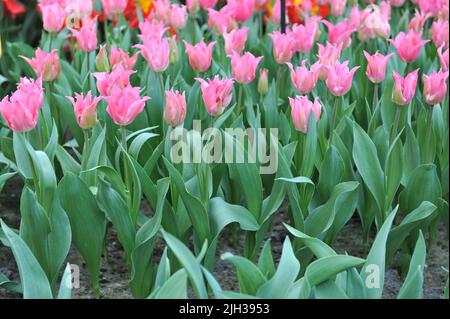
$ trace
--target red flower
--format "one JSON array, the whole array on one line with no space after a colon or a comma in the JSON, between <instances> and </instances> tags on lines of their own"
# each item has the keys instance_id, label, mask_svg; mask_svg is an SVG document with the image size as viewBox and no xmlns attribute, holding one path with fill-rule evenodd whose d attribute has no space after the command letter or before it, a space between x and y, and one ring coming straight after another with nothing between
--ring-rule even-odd
<instances>
[{"instance_id":1,"label":"red flower","mask_svg":"<svg viewBox=\"0 0 450 319\"><path fill-rule=\"evenodd\" d=\"M11 15L13 19L15 19L17 15L23 14L25 12L25 8L21 3L16 0L1 0L4 10L4 14L5 16L9 14Z\"/></svg>"}]
</instances>

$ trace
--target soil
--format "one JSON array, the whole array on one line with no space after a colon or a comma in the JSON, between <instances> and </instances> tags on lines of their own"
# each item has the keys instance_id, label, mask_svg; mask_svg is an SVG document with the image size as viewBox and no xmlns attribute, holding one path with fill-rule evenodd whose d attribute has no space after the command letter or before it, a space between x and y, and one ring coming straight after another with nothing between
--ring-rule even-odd
<instances>
[{"instance_id":1,"label":"soil","mask_svg":"<svg viewBox=\"0 0 450 319\"><path fill-rule=\"evenodd\" d=\"M100 282L102 298L117 299L133 298L129 288L128 271L123 255L123 251L115 233L111 228L108 233L108 258L102 260ZM441 225L431 251L427 251L424 288L424 298L431 299L443 298L443 291L448 275L445 269L449 269L449 243L447 231ZM223 289L228 290L238 291L238 286L235 269L230 263L220 259L220 254L227 252L242 255L242 248L243 236L239 237L238 247L234 247L231 234L227 230L219 242L217 261L213 273ZM19 205L22 186L20 179L14 178L6 184L0 195L0 217L9 227L19 228L20 218ZM347 253L351 255L363 257L362 234L361 225L356 217L349 221L336 238L333 248L339 253ZM80 266L80 288L73 290L74 298L89 299L94 298L94 293L90 286L90 278L85 263L75 247L71 247L66 262ZM400 276L400 269L398 255L386 271L383 298L391 299L396 297L403 281ZM272 244L272 253L275 261L279 261L283 242L287 234L282 222L286 220L282 208L274 221L272 230L269 234ZM0 271L11 280L18 281L19 277L16 264L10 249L0 244ZM158 240L155 246L154 255L156 261L161 257L164 247L163 240ZM21 295L0 288L0 298L21 298Z\"/></svg>"}]
</instances>

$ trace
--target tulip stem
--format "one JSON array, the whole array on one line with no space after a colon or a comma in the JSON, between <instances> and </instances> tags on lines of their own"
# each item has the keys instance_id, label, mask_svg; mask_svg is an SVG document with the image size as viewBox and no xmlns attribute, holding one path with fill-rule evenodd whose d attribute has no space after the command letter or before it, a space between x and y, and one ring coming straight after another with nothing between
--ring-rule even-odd
<instances>
[{"instance_id":1,"label":"tulip stem","mask_svg":"<svg viewBox=\"0 0 450 319\"><path fill-rule=\"evenodd\" d=\"M392 144L397 134L400 118L401 107L397 106L394 120L393 127L390 139L390 144Z\"/></svg>"},{"instance_id":2,"label":"tulip stem","mask_svg":"<svg viewBox=\"0 0 450 319\"><path fill-rule=\"evenodd\" d=\"M49 43L49 52L51 52L52 48L53 37L53 33L51 33L53 32L49 33L49 38L50 36Z\"/></svg>"},{"instance_id":3,"label":"tulip stem","mask_svg":"<svg viewBox=\"0 0 450 319\"><path fill-rule=\"evenodd\" d=\"M425 141L427 146L427 148L429 151L431 147L433 147L432 140L432 129L433 131L432 120L433 108L429 109L431 110L426 110L428 111L427 122L427 128L426 137ZM425 164L432 163L433 161L432 157L434 154L434 152L427 151L429 152L425 152L426 156L426 157L423 162Z\"/></svg>"},{"instance_id":4,"label":"tulip stem","mask_svg":"<svg viewBox=\"0 0 450 319\"><path fill-rule=\"evenodd\" d=\"M129 177L129 173L127 161L126 157L127 149L127 141L126 136L127 138L126 130L125 126L121 126L121 142L123 149L123 156L124 176L126 189L127 197L126 195L128 209L131 209L131 187Z\"/></svg>"},{"instance_id":5,"label":"tulip stem","mask_svg":"<svg viewBox=\"0 0 450 319\"><path fill-rule=\"evenodd\" d=\"M82 152L83 157L81 170L82 172L86 170L87 167L86 166L88 162L90 156L89 137L89 130L83 130L84 137L83 154Z\"/></svg>"},{"instance_id":6,"label":"tulip stem","mask_svg":"<svg viewBox=\"0 0 450 319\"><path fill-rule=\"evenodd\" d=\"M165 88L163 76L162 72L157 73L159 74L161 89L162 106L164 109L165 103Z\"/></svg>"},{"instance_id":7,"label":"tulip stem","mask_svg":"<svg viewBox=\"0 0 450 319\"><path fill-rule=\"evenodd\" d=\"M373 111L376 110L378 103L378 85L376 82L374 85L374 91L373 98L372 109Z\"/></svg>"},{"instance_id":8,"label":"tulip stem","mask_svg":"<svg viewBox=\"0 0 450 319\"><path fill-rule=\"evenodd\" d=\"M331 146L333 141L335 127L337 114L338 102L338 97L336 96L335 98L333 110L332 116L332 120L330 129L330 133L329 146Z\"/></svg>"},{"instance_id":9,"label":"tulip stem","mask_svg":"<svg viewBox=\"0 0 450 319\"><path fill-rule=\"evenodd\" d=\"M243 85L238 85L238 109L237 116L239 116L239 115L242 111L242 97Z\"/></svg>"}]
</instances>

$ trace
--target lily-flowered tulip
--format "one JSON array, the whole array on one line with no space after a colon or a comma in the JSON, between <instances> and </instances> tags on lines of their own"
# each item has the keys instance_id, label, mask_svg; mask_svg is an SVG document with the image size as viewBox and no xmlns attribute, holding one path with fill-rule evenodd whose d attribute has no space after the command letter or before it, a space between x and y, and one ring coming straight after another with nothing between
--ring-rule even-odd
<instances>
[{"instance_id":1,"label":"lily-flowered tulip","mask_svg":"<svg viewBox=\"0 0 450 319\"><path fill-rule=\"evenodd\" d=\"M381 54L377 51L374 55L370 55L367 51L363 51L368 63L367 62L367 67L366 74L369 80L374 83L380 83L385 80L386 73L386 69L389 59L393 56L393 52L385 56Z\"/></svg>"},{"instance_id":2,"label":"lily-flowered tulip","mask_svg":"<svg viewBox=\"0 0 450 319\"><path fill-rule=\"evenodd\" d=\"M83 51L88 52L94 51L97 47L98 42L97 37L97 26L96 19L92 19L89 17L85 17L82 21L82 26L80 30L70 29L75 37L79 46Z\"/></svg>"},{"instance_id":3,"label":"lily-flowered tulip","mask_svg":"<svg viewBox=\"0 0 450 319\"><path fill-rule=\"evenodd\" d=\"M80 20L86 17L89 17L93 11L93 4L94 0L71 0L66 2L66 6L65 8L67 17L71 19Z\"/></svg>"},{"instance_id":4,"label":"lily-flowered tulip","mask_svg":"<svg viewBox=\"0 0 450 319\"><path fill-rule=\"evenodd\" d=\"M96 97L92 98L91 91L89 91L85 97L81 94L77 93L75 95L75 99L72 97L67 97L71 102L74 108L74 111L78 125L83 129L89 129L94 127L98 123L97 114L97 105L101 99L100 97Z\"/></svg>"},{"instance_id":5,"label":"lily-flowered tulip","mask_svg":"<svg viewBox=\"0 0 450 319\"><path fill-rule=\"evenodd\" d=\"M98 72L109 72L110 68L108 57L108 55L106 45L101 45L98 53L96 57L96 68Z\"/></svg>"},{"instance_id":6,"label":"lily-flowered tulip","mask_svg":"<svg viewBox=\"0 0 450 319\"><path fill-rule=\"evenodd\" d=\"M330 0L328 1L331 8L331 14L335 17L339 17L343 15L345 11L347 2L347 0Z\"/></svg>"},{"instance_id":7,"label":"lily-flowered tulip","mask_svg":"<svg viewBox=\"0 0 450 319\"><path fill-rule=\"evenodd\" d=\"M315 40L315 36L314 32L310 32L305 25L300 24L296 24L292 26L292 30L287 30L287 34L289 34L292 42L293 42L295 50L299 52L304 53L310 52L314 44Z\"/></svg>"},{"instance_id":8,"label":"lily-flowered tulip","mask_svg":"<svg viewBox=\"0 0 450 319\"><path fill-rule=\"evenodd\" d=\"M266 69L261 69L260 72L257 89L259 93L263 95L267 94L269 89L268 78L268 70Z\"/></svg>"},{"instance_id":9,"label":"lily-flowered tulip","mask_svg":"<svg viewBox=\"0 0 450 319\"><path fill-rule=\"evenodd\" d=\"M380 8L373 6L365 18L360 25L358 33L358 37L361 41L365 41L372 38L379 37L385 39L389 37L391 30L389 20Z\"/></svg>"},{"instance_id":10,"label":"lily-flowered tulip","mask_svg":"<svg viewBox=\"0 0 450 319\"><path fill-rule=\"evenodd\" d=\"M210 67L212 60L212 52L213 48L217 41L212 41L207 46L203 39L195 45L192 45L185 41L184 42L186 48L186 52L188 56L191 67L198 72L205 72Z\"/></svg>"},{"instance_id":11,"label":"lily-flowered tulip","mask_svg":"<svg viewBox=\"0 0 450 319\"><path fill-rule=\"evenodd\" d=\"M124 11L127 5L127 0L101 0L101 3L106 17L111 20L117 20L121 14L123 14Z\"/></svg>"},{"instance_id":12,"label":"lily-flowered tulip","mask_svg":"<svg viewBox=\"0 0 450 319\"><path fill-rule=\"evenodd\" d=\"M256 57L249 52L245 52L242 56L234 52L229 56L231 60L232 74L234 79L239 83L243 84L247 84L253 81L255 77L256 70L260 61L261 61L263 57Z\"/></svg>"},{"instance_id":13,"label":"lily-flowered tulip","mask_svg":"<svg viewBox=\"0 0 450 319\"><path fill-rule=\"evenodd\" d=\"M389 0L390 4L395 7L399 7L403 6L403 5L405 2L405 0Z\"/></svg>"},{"instance_id":14,"label":"lily-flowered tulip","mask_svg":"<svg viewBox=\"0 0 450 319\"><path fill-rule=\"evenodd\" d=\"M153 8L153 15L154 19L163 23L166 25L170 25L171 4L169 0L156 0L152 2Z\"/></svg>"},{"instance_id":15,"label":"lily-flowered tulip","mask_svg":"<svg viewBox=\"0 0 450 319\"><path fill-rule=\"evenodd\" d=\"M143 40L143 44L138 44L133 47L140 49L140 54L146 59L148 63L150 68L155 72L159 73L165 71L169 65L170 49L169 43L167 38L163 37L161 38L148 36L146 37L142 37Z\"/></svg>"},{"instance_id":16,"label":"lily-flowered tulip","mask_svg":"<svg viewBox=\"0 0 450 319\"><path fill-rule=\"evenodd\" d=\"M233 84L233 80L226 78L221 79L216 75L213 79L209 79L205 80L200 78L195 79L200 82L203 100L205 105L206 110L210 115L214 116L222 114L226 107L228 107L231 101L233 96L232 92Z\"/></svg>"},{"instance_id":17,"label":"lily-flowered tulip","mask_svg":"<svg viewBox=\"0 0 450 319\"><path fill-rule=\"evenodd\" d=\"M443 50L444 46L440 46L442 47L439 47L437 52L438 54L439 59L441 68L444 71L448 71L449 69L449 53L450 49L448 47L443 53Z\"/></svg>"},{"instance_id":18,"label":"lily-flowered tulip","mask_svg":"<svg viewBox=\"0 0 450 319\"><path fill-rule=\"evenodd\" d=\"M340 57L341 52L342 48L342 44L336 45L327 42L326 46L321 45L323 44L318 44L318 62L321 67L319 71L319 80L325 81L328 75L328 67L333 66Z\"/></svg>"},{"instance_id":19,"label":"lily-flowered tulip","mask_svg":"<svg viewBox=\"0 0 450 319\"><path fill-rule=\"evenodd\" d=\"M214 8L218 1L219 0L199 0L200 6L204 9Z\"/></svg>"},{"instance_id":20,"label":"lily-flowered tulip","mask_svg":"<svg viewBox=\"0 0 450 319\"><path fill-rule=\"evenodd\" d=\"M166 93L166 102L164 110L164 119L168 125L173 126L177 126L181 125L184 121L186 116L187 107L186 106L186 101L184 92L180 93L172 89Z\"/></svg>"},{"instance_id":21,"label":"lily-flowered tulip","mask_svg":"<svg viewBox=\"0 0 450 319\"><path fill-rule=\"evenodd\" d=\"M0 112L5 120L10 129L16 132L24 132L31 131L37 124L39 112L44 102L44 98L41 77L36 80L25 78L21 78L20 82L17 86L17 90L12 93L11 97L6 96L0 103Z\"/></svg>"},{"instance_id":22,"label":"lily-flowered tulip","mask_svg":"<svg viewBox=\"0 0 450 319\"><path fill-rule=\"evenodd\" d=\"M399 32L397 36L396 36L394 40L390 39L389 38L389 42L394 46L397 51L399 58L403 61L408 63L413 62L419 57L421 49L425 44L429 42L429 40L422 40L420 33L416 33L412 30L408 30L410 31L406 34L403 32Z\"/></svg>"},{"instance_id":23,"label":"lily-flowered tulip","mask_svg":"<svg viewBox=\"0 0 450 319\"><path fill-rule=\"evenodd\" d=\"M228 10L229 10L233 13L233 17L236 22L240 23L244 23L248 20L252 18L255 7L255 0L228 0L227 3Z\"/></svg>"},{"instance_id":24,"label":"lily-flowered tulip","mask_svg":"<svg viewBox=\"0 0 450 319\"><path fill-rule=\"evenodd\" d=\"M186 0L186 4L187 8L190 13L195 14L200 8L200 1L198 0Z\"/></svg>"},{"instance_id":25,"label":"lily-flowered tulip","mask_svg":"<svg viewBox=\"0 0 450 319\"><path fill-rule=\"evenodd\" d=\"M122 89L115 86L112 90L111 95L105 97L104 99L107 101L108 105L106 109L108 113L115 123L120 126L124 126L128 125L133 122L136 117L142 112L149 97L140 97L140 87L132 87L130 85Z\"/></svg>"},{"instance_id":26,"label":"lily-flowered tulip","mask_svg":"<svg viewBox=\"0 0 450 319\"><path fill-rule=\"evenodd\" d=\"M97 79L97 86L98 90L102 96L110 96L114 88L124 89L126 87L130 85L130 77L135 71L125 69L121 66L119 66L110 73L105 72L95 73L91 74Z\"/></svg>"},{"instance_id":27,"label":"lily-flowered tulip","mask_svg":"<svg viewBox=\"0 0 450 319\"><path fill-rule=\"evenodd\" d=\"M176 38L176 35L175 35L170 38L169 39L170 54L169 55L169 62L172 64L174 64L178 62L180 54L178 44L178 42Z\"/></svg>"},{"instance_id":28,"label":"lily-flowered tulip","mask_svg":"<svg viewBox=\"0 0 450 319\"><path fill-rule=\"evenodd\" d=\"M391 18L391 4L387 1L381 1L379 4L379 8L381 12L382 15L389 21Z\"/></svg>"},{"instance_id":29,"label":"lily-flowered tulip","mask_svg":"<svg viewBox=\"0 0 450 319\"><path fill-rule=\"evenodd\" d=\"M432 74L428 75L423 75L422 79L424 85L423 90L423 94L425 102L430 105L440 104L444 99L447 91L446 81L449 75L448 71L444 72L442 71L436 72L435 70Z\"/></svg>"},{"instance_id":30,"label":"lily-flowered tulip","mask_svg":"<svg viewBox=\"0 0 450 319\"><path fill-rule=\"evenodd\" d=\"M296 130L307 134L308 128L308 121L312 111L317 122L319 120L321 115L322 107L318 101L318 98L315 98L314 102L309 101L309 99L305 96L297 96L295 99L289 98L291 109L291 116Z\"/></svg>"},{"instance_id":31,"label":"lily-flowered tulip","mask_svg":"<svg viewBox=\"0 0 450 319\"><path fill-rule=\"evenodd\" d=\"M60 4L55 3L47 5L39 5L42 13L43 23L43 28L48 32L52 32L57 33L63 29L66 17L66 13L63 7Z\"/></svg>"},{"instance_id":32,"label":"lily-flowered tulip","mask_svg":"<svg viewBox=\"0 0 450 319\"><path fill-rule=\"evenodd\" d=\"M326 80L326 84L331 93L335 96L341 96L346 94L350 90L352 83L354 74L359 68L359 66L355 67L350 70L348 67L349 60L342 63L336 61L334 65L328 67L328 75Z\"/></svg>"},{"instance_id":33,"label":"lily-flowered tulip","mask_svg":"<svg viewBox=\"0 0 450 319\"><path fill-rule=\"evenodd\" d=\"M349 25L355 29L359 29L361 25L370 13L370 9L359 10L358 6L357 5L353 5L351 11L350 10Z\"/></svg>"},{"instance_id":34,"label":"lily-flowered tulip","mask_svg":"<svg viewBox=\"0 0 450 319\"><path fill-rule=\"evenodd\" d=\"M342 44L344 48L349 46L351 43L351 35L357 30L350 25L349 26L347 19L343 19L342 21L334 25L326 20L323 20L323 24L328 28L328 32L329 42L333 44Z\"/></svg>"},{"instance_id":35,"label":"lily-flowered tulip","mask_svg":"<svg viewBox=\"0 0 450 319\"><path fill-rule=\"evenodd\" d=\"M170 6L169 25L175 29L179 30L183 29L186 25L187 19L187 7L183 5L173 4Z\"/></svg>"},{"instance_id":36,"label":"lily-flowered tulip","mask_svg":"<svg viewBox=\"0 0 450 319\"><path fill-rule=\"evenodd\" d=\"M416 10L415 13L415 15L411 20L408 25L408 29L412 30L417 33L421 33L426 22L430 16L429 14L425 14L422 12L418 10Z\"/></svg>"},{"instance_id":37,"label":"lily-flowered tulip","mask_svg":"<svg viewBox=\"0 0 450 319\"><path fill-rule=\"evenodd\" d=\"M393 73L394 81L395 81L392 99L395 104L400 105L407 105L413 98L415 94L418 78L418 73L419 69L417 69L410 73L404 78L394 71Z\"/></svg>"},{"instance_id":38,"label":"lily-flowered tulip","mask_svg":"<svg viewBox=\"0 0 450 319\"><path fill-rule=\"evenodd\" d=\"M113 69L117 68L120 64L124 69L130 70L134 70L133 69L136 63L138 57L137 53L130 57L128 53L122 49L118 48L112 47L110 52L109 59L110 64L112 69Z\"/></svg>"},{"instance_id":39,"label":"lily-flowered tulip","mask_svg":"<svg viewBox=\"0 0 450 319\"><path fill-rule=\"evenodd\" d=\"M150 39L156 38L157 39L161 39L166 31L166 28L162 22L158 21L152 21L146 20L146 21L139 23L139 28L141 32L139 36L140 39L144 42Z\"/></svg>"},{"instance_id":40,"label":"lily-flowered tulip","mask_svg":"<svg viewBox=\"0 0 450 319\"><path fill-rule=\"evenodd\" d=\"M44 81L52 81L56 79L60 75L61 71L61 65L59 57L55 50L53 50L49 53L44 51L39 48L38 47L35 53L35 57L30 59L22 56L25 61L29 63L39 78L41 76Z\"/></svg>"},{"instance_id":41,"label":"lily-flowered tulip","mask_svg":"<svg viewBox=\"0 0 450 319\"><path fill-rule=\"evenodd\" d=\"M230 32L235 28L237 24L233 17L233 13L225 6L218 11L213 9L208 9L208 14L209 18L208 23L209 28L216 34L221 34L224 32Z\"/></svg>"},{"instance_id":42,"label":"lily-flowered tulip","mask_svg":"<svg viewBox=\"0 0 450 319\"><path fill-rule=\"evenodd\" d=\"M291 79L297 91L301 94L307 94L311 93L317 83L320 69L320 64L316 63L311 66L310 71L306 66L306 60L302 60L302 65L298 67L294 70L292 64L288 63L288 65L291 71Z\"/></svg>"},{"instance_id":43,"label":"lily-flowered tulip","mask_svg":"<svg viewBox=\"0 0 450 319\"><path fill-rule=\"evenodd\" d=\"M292 57L295 52L295 43L289 34L283 34L277 31L270 33L269 35L273 42L273 53L275 61L279 64L284 64L292 59Z\"/></svg>"},{"instance_id":44,"label":"lily-flowered tulip","mask_svg":"<svg viewBox=\"0 0 450 319\"><path fill-rule=\"evenodd\" d=\"M226 32L226 31L222 34L224 39L225 45L225 50L227 54L228 55L234 52L240 53L245 49L245 45L247 40L248 28L244 27L240 29L234 29L229 33Z\"/></svg>"},{"instance_id":45,"label":"lily-flowered tulip","mask_svg":"<svg viewBox=\"0 0 450 319\"><path fill-rule=\"evenodd\" d=\"M439 20L434 21L430 30L432 37L434 43L437 48L443 45L447 48L449 47L449 20L445 21L441 19L437 19Z\"/></svg>"}]
</instances>

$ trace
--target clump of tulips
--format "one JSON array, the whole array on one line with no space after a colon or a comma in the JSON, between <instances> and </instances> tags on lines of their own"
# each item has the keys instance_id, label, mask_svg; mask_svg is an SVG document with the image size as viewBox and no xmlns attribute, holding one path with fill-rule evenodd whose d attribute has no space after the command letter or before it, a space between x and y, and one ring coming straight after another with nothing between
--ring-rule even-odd
<instances>
[{"instance_id":1,"label":"clump of tulips","mask_svg":"<svg viewBox=\"0 0 450 319\"><path fill-rule=\"evenodd\" d=\"M385 273L396 254L401 254L401 276L404 280L398 298L423 298L425 256L434 243L438 228L448 227L449 129L448 121L449 33L449 5L440 0L348 2L344 0L288 1L287 25L281 26L281 1L249 0L128 1L124 0L91 0L63 1L41 0L38 6L43 28L37 49L6 35L0 48L0 190L12 177L24 180L20 203L20 229L7 225L0 212L0 244L11 250L19 269L20 282L14 283L0 272L0 289L9 289L28 298L71 298L77 290L67 283L74 274L67 256L72 248L79 251L87 267L94 296L101 297L100 269L108 260L109 234L114 234L121 247L131 292L135 298L187 298L189 286L197 298L259 297L266 298L309 298L336 296L343 298L382 298ZM361 226L363 257L337 253L333 247L347 224L356 221ZM236 267L238 288L234 292L221 289L214 267L220 258ZM270 235L281 220L286 231L280 261L273 259ZM225 239L242 251L241 257L224 250ZM8 1L5 14L27 14ZM269 173L260 173L268 156L275 169ZM163 242L162 256L157 256L155 246Z\"/></svg>"}]
</instances>

